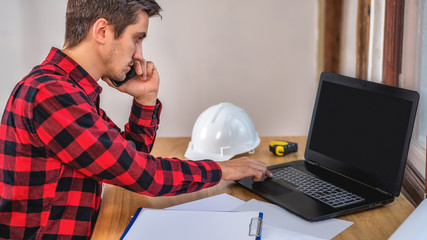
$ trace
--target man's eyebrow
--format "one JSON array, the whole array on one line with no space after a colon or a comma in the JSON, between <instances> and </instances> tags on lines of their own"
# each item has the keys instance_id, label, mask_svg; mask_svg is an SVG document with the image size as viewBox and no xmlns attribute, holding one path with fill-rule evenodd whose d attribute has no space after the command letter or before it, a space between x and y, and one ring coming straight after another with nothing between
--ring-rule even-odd
<instances>
[{"instance_id":1,"label":"man's eyebrow","mask_svg":"<svg viewBox=\"0 0 427 240\"><path fill-rule=\"evenodd\" d=\"M146 32L139 32L134 35L137 37L146 38L147 34Z\"/></svg>"}]
</instances>

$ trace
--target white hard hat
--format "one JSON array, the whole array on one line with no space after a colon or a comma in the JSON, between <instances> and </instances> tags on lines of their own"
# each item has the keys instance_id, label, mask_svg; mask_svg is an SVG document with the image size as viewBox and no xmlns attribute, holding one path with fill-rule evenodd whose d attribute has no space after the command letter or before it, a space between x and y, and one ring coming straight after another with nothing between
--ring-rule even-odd
<instances>
[{"instance_id":1,"label":"white hard hat","mask_svg":"<svg viewBox=\"0 0 427 240\"><path fill-rule=\"evenodd\" d=\"M260 140L251 120L244 110L230 103L221 103L210 107L203 112L197 119L193 128L191 140L185 153L185 157L192 160L211 159L217 161L224 161L229 159L238 154L246 152L253 153L254 149L259 145Z\"/></svg>"}]
</instances>

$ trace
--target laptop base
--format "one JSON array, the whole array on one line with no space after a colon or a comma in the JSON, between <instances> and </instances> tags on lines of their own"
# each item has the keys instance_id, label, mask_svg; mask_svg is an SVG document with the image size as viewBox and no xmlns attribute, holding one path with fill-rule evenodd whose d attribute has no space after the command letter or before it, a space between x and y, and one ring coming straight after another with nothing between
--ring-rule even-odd
<instances>
[{"instance_id":1,"label":"laptop base","mask_svg":"<svg viewBox=\"0 0 427 240\"><path fill-rule=\"evenodd\" d=\"M394 196L382 193L377 190L350 180L347 178L317 166L311 164L303 160L300 160L268 167L270 170L276 168L291 166L302 171L314 174L326 181L333 184L346 189L352 189L353 193L363 196L366 201L341 208L334 208L320 201L310 197L290 186L286 186L268 178L261 182L253 182L250 177L235 182L268 200L309 221L318 221L381 206L388 204L394 201Z\"/></svg>"}]
</instances>

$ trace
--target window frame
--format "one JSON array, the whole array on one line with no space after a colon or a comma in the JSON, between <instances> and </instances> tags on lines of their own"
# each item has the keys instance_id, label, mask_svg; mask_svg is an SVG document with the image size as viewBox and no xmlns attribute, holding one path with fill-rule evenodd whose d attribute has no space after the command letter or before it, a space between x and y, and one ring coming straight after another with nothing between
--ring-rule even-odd
<instances>
[{"instance_id":1,"label":"window frame","mask_svg":"<svg viewBox=\"0 0 427 240\"><path fill-rule=\"evenodd\" d=\"M423 0L417 0L415 1L406 1L405 6L404 20L403 39L402 72L399 78L399 86L409 89L420 91L421 79L422 47L423 39L424 9L425 1ZM420 203L423 198L425 198L426 174L426 145L422 142L418 140L420 113L421 109L419 104L418 112L412 136L411 144L408 155L407 170L405 174L403 186L405 195L416 205Z\"/></svg>"}]
</instances>

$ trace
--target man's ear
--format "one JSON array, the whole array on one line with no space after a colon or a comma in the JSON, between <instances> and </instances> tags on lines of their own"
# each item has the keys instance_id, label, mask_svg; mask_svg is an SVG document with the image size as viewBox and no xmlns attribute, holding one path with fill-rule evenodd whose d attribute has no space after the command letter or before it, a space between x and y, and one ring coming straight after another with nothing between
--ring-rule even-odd
<instances>
[{"instance_id":1,"label":"man's ear","mask_svg":"<svg viewBox=\"0 0 427 240\"><path fill-rule=\"evenodd\" d=\"M95 41L100 44L102 45L106 43L106 42L110 36L108 35L115 34L111 31L112 29L111 28L112 26L108 24L108 21L104 18L98 18L93 25L92 31L92 35Z\"/></svg>"}]
</instances>

